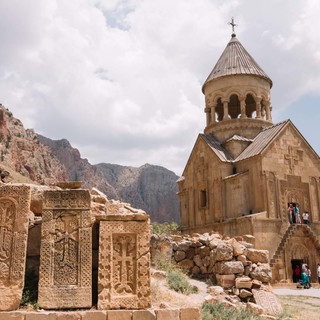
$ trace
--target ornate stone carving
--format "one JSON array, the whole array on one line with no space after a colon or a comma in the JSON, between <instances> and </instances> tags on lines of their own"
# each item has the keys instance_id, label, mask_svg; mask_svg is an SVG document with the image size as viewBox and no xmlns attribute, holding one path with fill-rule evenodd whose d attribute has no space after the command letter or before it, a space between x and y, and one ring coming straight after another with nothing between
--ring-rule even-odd
<instances>
[{"instance_id":1,"label":"ornate stone carving","mask_svg":"<svg viewBox=\"0 0 320 320\"><path fill-rule=\"evenodd\" d=\"M27 238L28 228L28 216L31 200L30 187L21 185L16 185L8 186L9 185L0 187L0 311L18 309L20 303L24 282L24 275L26 259Z\"/></svg>"},{"instance_id":2,"label":"ornate stone carving","mask_svg":"<svg viewBox=\"0 0 320 320\"><path fill-rule=\"evenodd\" d=\"M98 285L99 289L98 298L98 309L105 309L116 308L134 309L149 308L151 303L150 296L150 275L149 228L148 215L142 215L134 221L125 216L121 217L122 221L111 221L114 217L108 216L109 221L100 221L100 233L99 266ZM144 220L140 218L144 216Z\"/></svg>"},{"instance_id":3,"label":"ornate stone carving","mask_svg":"<svg viewBox=\"0 0 320 320\"><path fill-rule=\"evenodd\" d=\"M257 304L261 306L267 314L276 315L282 312L283 311L282 307L277 298L276 295L271 292L264 291L262 290L252 289L252 292L255 300Z\"/></svg>"},{"instance_id":4,"label":"ornate stone carving","mask_svg":"<svg viewBox=\"0 0 320 320\"><path fill-rule=\"evenodd\" d=\"M82 308L91 307L92 295L92 286L91 282L92 270L92 237L91 226L90 195L89 190L50 190L44 192L43 219L42 223L41 240L39 285L39 305L43 308L47 309L58 308Z\"/></svg>"}]
</instances>

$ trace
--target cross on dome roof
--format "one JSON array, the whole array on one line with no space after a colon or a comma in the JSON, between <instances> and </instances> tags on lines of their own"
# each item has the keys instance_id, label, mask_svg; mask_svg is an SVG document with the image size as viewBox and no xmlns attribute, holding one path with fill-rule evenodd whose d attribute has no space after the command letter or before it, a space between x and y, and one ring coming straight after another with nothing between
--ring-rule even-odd
<instances>
[{"instance_id":1,"label":"cross on dome roof","mask_svg":"<svg viewBox=\"0 0 320 320\"><path fill-rule=\"evenodd\" d=\"M231 22L227 23L232 26L232 36L236 36L235 33L235 26L239 26L238 25L234 23L234 19L232 16Z\"/></svg>"}]
</instances>

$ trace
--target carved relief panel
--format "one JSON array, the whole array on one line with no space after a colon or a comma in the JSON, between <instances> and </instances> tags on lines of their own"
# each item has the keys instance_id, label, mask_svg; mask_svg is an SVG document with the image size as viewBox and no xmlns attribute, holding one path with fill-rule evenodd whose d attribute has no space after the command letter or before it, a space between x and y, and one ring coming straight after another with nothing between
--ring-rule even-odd
<instances>
[{"instance_id":1,"label":"carved relief panel","mask_svg":"<svg viewBox=\"0 0 320 320\"><path fill-rule=\"evenodd\" d=\"M116 308L133 309L149 308L151 304L150 291L150 269L149 236L149 224L146 215L144 220L136 221L100 221L100 227L99 250L99 264L98 285L99 289L98 298L98 309L104 309Z\"/></svg>"},{"instance_id":2,"label":"carved relief panel","mask_svg":"<svg viewBox=\"0 0 320 320\"><path fill-rule=\"evenodd\" d=\"M26 186L11 185L13 186L4 186L0 187L0 310L14 310L19 308L24 282L24 275L26 259L27 238L28 230L28 217L31 199L30 191L30 187Z\"/></svg>"},{"instance_id":3,"label":"carved relief panel","mask_svg":"<svg viewBox=\"0 0 320 320\"><path fill-rule=\"evenodd\" d=\"M43 218L41 236L40 268L39 281L39 305L43 308L47 309L58 308L86 308L91 307L92 295L92 237L91 224L90 195L88 190L52 190L44 192Z\"/></svg>"}]
</instances>

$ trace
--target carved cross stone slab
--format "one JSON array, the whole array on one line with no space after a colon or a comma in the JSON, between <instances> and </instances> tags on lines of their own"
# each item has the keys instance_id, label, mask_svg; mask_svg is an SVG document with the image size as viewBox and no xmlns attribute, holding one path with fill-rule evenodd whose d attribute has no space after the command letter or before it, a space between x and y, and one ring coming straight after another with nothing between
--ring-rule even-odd
<instances>
[{"instance_id":1,"label":"carved cross stone slab","mask_svg":"<svg viewBox=\"0 0 320 320\"><path fill-rule=\"evenodd\" d=\"M28 215L30 207L31 197L30 187L21 185L9 185L0 187L0 311L14 310L19 308L22 292L24 285L24 277L26 258L28 227Z\"/></svg>"},{"instance_id":2,"label":"carved cross stone slab","mask_svg":"<svg viewBox=\"0 0 320 320\"><path fill-rule=\"evenodd\" d=\"M108 221L100 221L99 249L98 298L98 309L117 309L121 308L128 309L139 309L151 307L150 286L150 251L149 246L150 230L148 216L143 214L144 218L134 221L124 215L121 219L120 215L116 215L117 221L112 221L114 215L107 215Z\"/></svg>"},{"instance_id":3,"label":"carved cross stone slab","mask_svg":"<svg viewBox=\"0 0 320 320\"><path fill-rule=\"evenodd\" d=\"M252 291L256 304L260 305L265 311L267 313L271 315L276 315L282 312L283 311L282 307L277 298L272 292L269 292L261 290L256 289L252 289Z\"/></svg>"},{"instance_id":4,"label":"carved cross stone slab","mask_svg":"<svg viewBox=\"0 0 320 320\"><path fill-rule=\"evenodd\" d=\"M87 308L91 307L92 301L92 240L91 221L90 194L88 190L76 189L78 190L50 190L44 192L44 198L41 235L39 289L39 296L38 300L39 306L45 309L76 308Z\"/></svg>"}]
</instances>

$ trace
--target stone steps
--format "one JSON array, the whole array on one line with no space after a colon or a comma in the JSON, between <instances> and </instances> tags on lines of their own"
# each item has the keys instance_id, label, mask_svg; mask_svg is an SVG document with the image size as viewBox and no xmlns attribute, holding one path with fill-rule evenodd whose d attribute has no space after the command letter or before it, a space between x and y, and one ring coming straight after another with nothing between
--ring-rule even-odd
<instances>
[{"instance_id":1,"label":"stone steps","mask_svg":"<svg viewBox=\"0 0 320 320\"><path fill-rule=\"evenodd\" d=\"M315 244L315 246L319 253L320 253L320 243L318 240L316 235L310 226L305 224L291 224L287 229L283 237L270 261L270 266L273 267L278 259L279 259L283 251L288 240L292 235L296 229L301 228L305 228L309 237L312 239Z\"/></svg>"}]
</instances>

